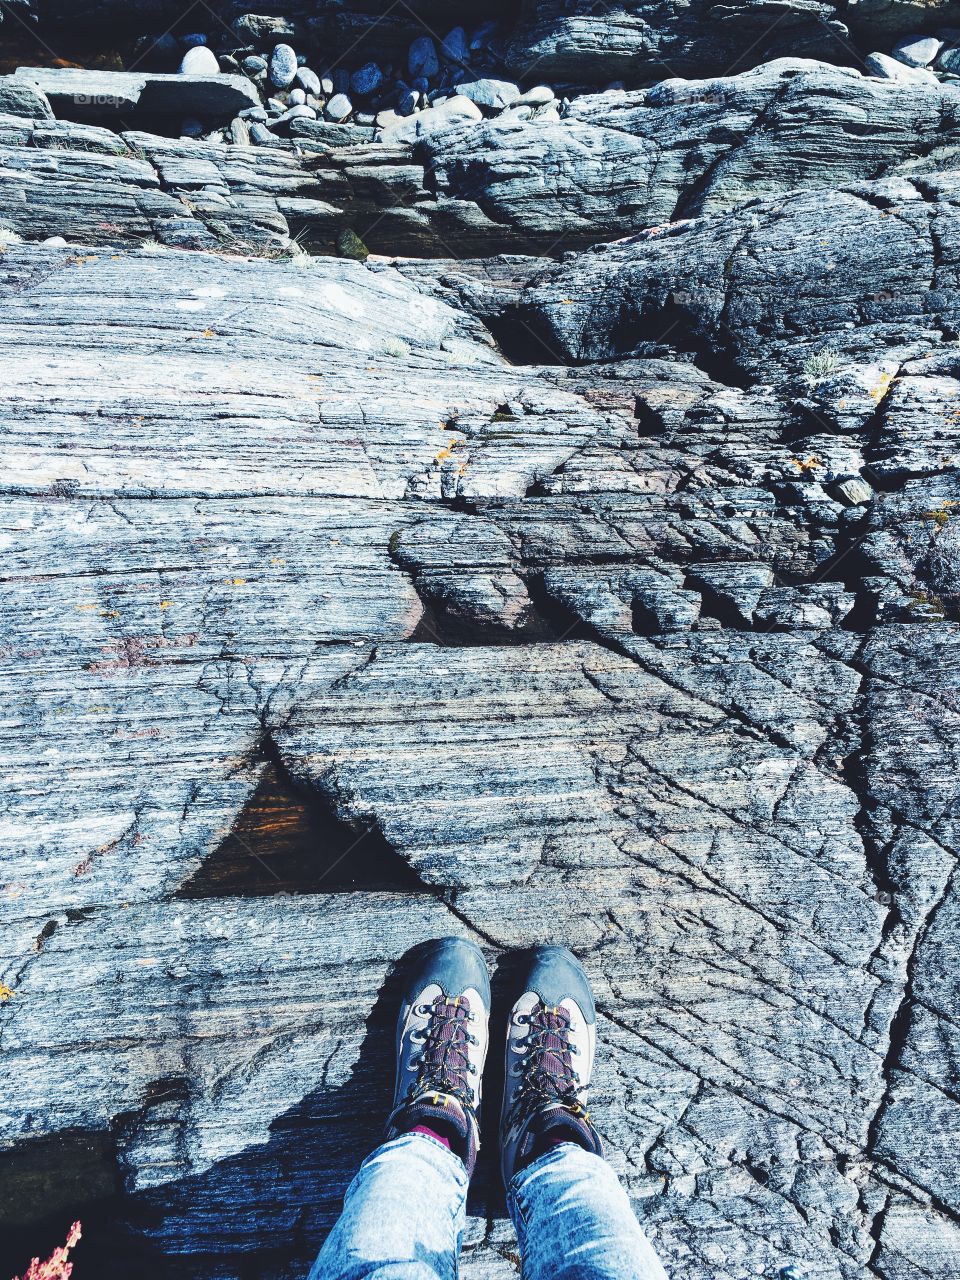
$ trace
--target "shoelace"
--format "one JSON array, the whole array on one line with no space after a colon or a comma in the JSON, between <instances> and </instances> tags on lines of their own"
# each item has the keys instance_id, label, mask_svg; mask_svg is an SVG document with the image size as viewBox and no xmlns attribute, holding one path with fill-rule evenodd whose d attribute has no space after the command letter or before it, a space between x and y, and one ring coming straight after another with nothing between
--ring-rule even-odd
<instances>
[{"instance_id":1,"label":"shoelace","mask_svg":"<svg viewBox=\"0 0 960 1280\"><path fill-rule=\"evenodd\" d=\"M412 1063L419 1068L416 1082L411 1086L410 1097L431 1091L454 1097L473 1113L473 1091L468 1077L476 1073L476 1067L469 1061L469 1047L479 1043L467 1026L476 1020L476 1014L470 1011L469 1002L462 996L450 1001L440 996L431 1004L417 1006L413 1012L430 1017L422 1034L415 1034L410 1038L424 1047Z\"/></svg>"},{"instance_id":2,"label":"shoelace","mask_svg":"<svg viewBox=\"0 0 960 1280\"><path fill-rule=\"evenodd\" d=\"M558 1102L578 1115L586 1115L578 1097L580 1079L571 1062L571 1057L580 1051L570 1042L571 1028L569 1016L560 1006L547 1006L539 1003L526 1015L517 1015L516 1022L529 1025L530 1030L522 1042L527 1051L512 1068L522 1079L514 1095L509 1115L510 1121L518 1120L545 1102Z\"/></svg>"}]
</instances>

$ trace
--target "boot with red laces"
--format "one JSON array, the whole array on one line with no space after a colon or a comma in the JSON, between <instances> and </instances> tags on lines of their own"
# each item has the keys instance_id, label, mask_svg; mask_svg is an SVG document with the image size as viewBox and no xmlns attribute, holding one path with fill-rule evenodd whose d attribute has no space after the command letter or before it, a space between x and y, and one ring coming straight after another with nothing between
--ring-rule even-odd
<instances>
[{"instance_id":1,"label":"boot with red laces","mask_svg":"<svg viewBox=\"0 0 960 1280\"><path fill-rule=\"evenodd\" d=\"M450 937L428 944L421 952L401 1006L397 1029L397 1068L394 1107L387 1125L387 1139L416 1130L437 1138L461 1158L469 1176L475 1166L479 1141L479 1117L482 1073L487 1050L490 1001L489 977L484 957L477 946L463 939Z\"/></svg>"},{"instance_id":2,"label":"boot with red laces","mask_svg":"<svg viewBox=\"0 0 960 1280\"><path fill-rule=\"evenodd\" d=\"M561 1142L573 1142L596 1154L601 1154L601 1141L589 1118L586 1099L592 1073L596 1039L596 1013L588 979L577 959L565 948L552 946L535 949L520 984L521 994L512 1006L507 1035L504 1092L501 1126L501 1159L503 1180L507 1187L518 1171Z\"/></svg>"}]
</instances>

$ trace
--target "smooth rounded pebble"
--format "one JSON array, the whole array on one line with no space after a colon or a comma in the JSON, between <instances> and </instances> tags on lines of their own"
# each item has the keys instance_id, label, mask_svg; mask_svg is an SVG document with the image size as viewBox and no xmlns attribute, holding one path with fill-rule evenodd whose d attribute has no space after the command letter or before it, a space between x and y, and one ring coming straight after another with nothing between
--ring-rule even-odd
<instances>
[{"instance_id":1,"label":"smooth rounded pebble","mask_svg":"<svg viewBox=\"0 0 960 1280\"><path fill-rule=\"evenodd\" d=\"M456 94L439 104L437 110L442 105L442 109L448 116L478 121L483 119L483 113L473 101L464 95Z\"/></svg>"},{"instance_id":2,"label":"smooth rounded pebble","mask_svg":"<svg viewBox=\"0 0 960 1280\"><path fill-rule=\"evenodd\" d=\"M943 47L943 41L931 36L909 36L897 44L892 51L893 57L911 67L925 67L930 65L936 58Z\"/></svg>"},{"instance_id":3,"label":"smooth rounded pebble","mask_svg":"<svg viewBox=\"0 0 960 1280\"><path fill-rule=\"evenodd\" d=\"M216 57L212 51L204 45L198 45L188 50L181 62L179 69L179 74L192 75L220 75L220 68Z\"/></svg>"},{"instance_id":4,"label":"smooth rounded pebble","mask_svg":"<svg viewBox=\"0 0 960 1280\"><path fill-rule=\"evenodd\" d=\"M305 105L294 105L279 118L275 123L280 124L286 123L296 119L317 119L316 112L311 108Z\"/></svg>"},{"instance_id":5,"label":"smooth rounded pebble","mask_svg":"<svg viewBox=\"0 0 960 1280\"><path fill-rule=\"evenodd\" d=\"M380 86L383 80L383 73L376 62L370 61L353 73L350 82L353 92L359 96L367 96L375 92Z\"/></svg>"},{"instance_id":6,"label":"smooth rounded pebble","mask_svg":"<svg viewBox=\"0 0 960 1280\"><path fill-rule=\"evenodd\" d=\"M469 49L465 31L461 25L451 30L444 38L441 44L441 54L446 60L463 65L469 62Z\"/></svg>"},{"instance_id":7,"label":"smooth rounded pebble","mask_svg":"<svg viewBox=\"0 0 960 1280\"><path fill-rule=\"evenodd\" d=\"M398 101L396 110L399 115L406 116L413 114L419 102L420 93L412 88L402 94Z\"/></svg>"},{"instance_id":8,"label":"smooth rounded pebble","mask_svg":"<svg viewBox=\"0 0 960 1280\"><path fill-rule=\"evenodd\" d=\"M538 86L524 92L512 105L517 106L525 105L534 107L545 105L554 101L555 97L553 89L548 86Z\"/></svg>"},{"instance_id":9,"label":"smooth rounded pebble","mask_svg":"<svg viewBox=\"0 0 960 1280\"><path fill-rule=\"evenodd\" d=\"M926 68L916 68L908 66L896 59L879 52L875 52L868 55L864 63L867 73L887 80L914 81L920 80L935 81L936 77Z\"/></svg>"},{"instance_id":10,"label":"smooth rounded pebble","mask_svg":"<svg viewBox=\"0 0 960 1280\"><path fill-rule=\"evenodd\" d=\"M437 74L439 70L439 62L435 44L431 37L425 35L414 40L409 47L408 54L408 70L411 76L415 77L422 76L429 78Z\"/></svg>"},{"instance_id":11,"label":"smooth rounded pebble","mask_svg":"<svg viewBox=\"0 0 960 1280\"><path fill-rule=\"evenodd\" d=\"M320 78L313 70L305 66L298 69L296 76L296 80L300 87L308 93L316 95L320 95L322 91L322 86Z\"/></svg>"},{"instance_id":12,"label":"smooth rounded pebble","mask_svg":"<svg viewBox=\"0 0 960 1280\"><path fill-rule=\"evenodd\" d=\"M279 89L286 89L292 84L298 69L296 53L292 47L286 44L278 44L274 49L270 59L269 69L270 79L273 85Z\"/></svg>"},{"instance_id":13,"label":"smooth rounded pebble","mask_svg":"<svg viewBox=\"0 0 960 1280\"><path fill-rule=\"evenodd\" d=\"M325 110L325 114L328 119L335 122L342 122L351 114L353 107L349 97L342 93L338 93L328 101Z\"/></svg>"},{"instance_id":14,"label":"smooth rounded pebble","mask_svg":"<svg viewBox=\"0 0 960 1280\"><path fill-rule=\"evenodd\" d=\"M461 83L455 86L456 93L468 98L476 104L491 110L498 110L513 105L521 95L517 84L490 78L483 78L477 80Z\"/></svg>"}]
</instances>

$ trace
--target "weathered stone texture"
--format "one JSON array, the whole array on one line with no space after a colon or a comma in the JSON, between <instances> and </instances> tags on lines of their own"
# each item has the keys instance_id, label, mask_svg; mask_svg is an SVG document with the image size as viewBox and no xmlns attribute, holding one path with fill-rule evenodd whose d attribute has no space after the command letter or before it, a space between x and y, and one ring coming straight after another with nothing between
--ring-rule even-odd
<instances>
[{"instance_id":1,"label":"weathered stone texture","mask_svg":"<svg viewBox=\"0 0 960 1280\"><path fill-rule=\"evenodd\" d=\"M610 1156L673 1276L730 1280L794 1269L808 1280L948 1280L958 1262L957 720L960 715L958 181L953 93L790 60L720 78L581 97L559 124L494 120L407 142L324 149L294 136L275 150L162 137L49 119L34 99L0 117L0 426L5 447L0 508L0 685L4 696L0 1001L3 1242L17 1251L65 1215L82 1216L97 1274L289 1280L304 1273L385 1107L396 962L414 943L453 931L479 940L503 984L513 948L559 939L582 956L598 995L600 1052L594 1110ZM485 1280L516 1275L515 1244L495 1181L490 1131L472 1199L463 1275ZM383 217L385 244L435 256L339 261L295 252L290 233L309 225L315 246L361 217ZM545 47L602 20L545 4L522 11ZM634 5L605 20L609 51L632 50L649 11ZM822 6L785 10L784 35L831 16ZM550 236L596 247L545 258Z\"/></svg>"}]
</instances>

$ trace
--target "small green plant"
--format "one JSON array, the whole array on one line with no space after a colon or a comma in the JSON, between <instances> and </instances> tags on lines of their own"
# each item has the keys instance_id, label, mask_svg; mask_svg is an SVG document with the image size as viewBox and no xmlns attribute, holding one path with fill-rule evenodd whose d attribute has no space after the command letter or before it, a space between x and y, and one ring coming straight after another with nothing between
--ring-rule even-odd
<instances>
[{"instance_id":1,"label":"small green plant","mask_svg":"<svg viewBox=\"0 0 960 1280\"><path fill-rule=\"evenodd\" d=\"M410 348L408 344L401 339L392 336L385 339L383 345L383 353L392 357L398 358L402 358L410 355Z\"/></svg>"},{"instance_id":2,"label":"small green plant","mask_svg":"<svg viewBox=\"0 0 960 1280\"><path fill-rule=\"evenodd\" d=\"M0 249L4 249L9 246L22 243L22 237L11 229L5 228L0 228Z\"/></svg>"},{"instance_id":3,"label":"small green plant","mask_svg":"<svg viewBox=\"0 0 960 1280\"><path fill-rule=\"evenodd\" d=\"M841 361L836 351L825 349L808 356L803 365L803 378L808 386L813 387L831 375L839 368Z\"/></svg>"},{"instance_id":4,"label":"small green plant","mask_svg":"<svg viewBox=\"0 0 960 1280\"><path fill-rule=\"evenodd\" d=\"M142 252L149 254L159 254L166 251L166 246L154 238L147 238L140 243L140 248Z\"/></svg>"},{"instance_id":5,"label":"small green plant","mask_svg":"<svg viewBox=\"0 0 960 1280\"><path fill-rule=\"evenodd\" d=\"M907 606L907 612L912 613L916 611L926 618L933 621L945 620L946 614L946 607L942 599L934 594L920 590L911 593L910 602Z\"/></svg>"},{"instance_id":6,"label":"small green plant","mask_svg":"<svg viewBox=\"0 0 960 1280\"><path fill-rule=\"evenodd\" d=\"M336 252L338 256L364 262L369 255L369 250L365 243L353 230L348 228L342 231L338 236L336 242Z\"/></svg>"}]
</instances>

